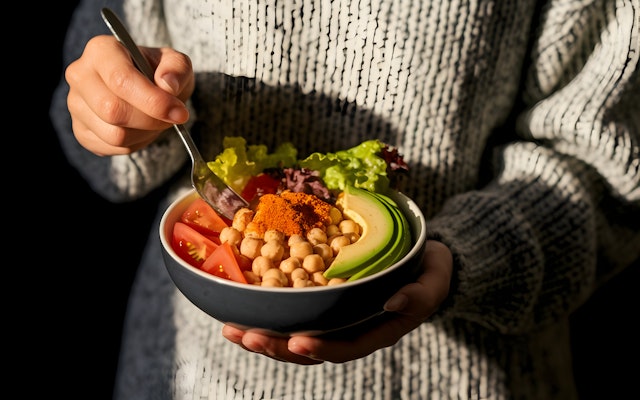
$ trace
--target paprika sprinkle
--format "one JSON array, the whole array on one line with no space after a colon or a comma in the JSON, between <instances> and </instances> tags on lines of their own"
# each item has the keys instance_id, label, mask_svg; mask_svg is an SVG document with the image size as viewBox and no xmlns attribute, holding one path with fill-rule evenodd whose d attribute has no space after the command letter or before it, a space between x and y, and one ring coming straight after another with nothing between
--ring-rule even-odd
<instances>
[{"instance_id":1,"label":"paprika sprinkle","mask_svg":"<svg viewBox=\"0 0 640 400\"><path fill-rule=\"evenodd\" d=\"M330 212L332 205L320 199L314 195L300 192L293 192L288 190L283 192L279 195L275 194L266 194L260 197L251 225L254 232L262 237L267 230L274 229L283 232L287 237L296 234L305 235L307 231L315 227L322 227L330 223Z\"/></svg>"}]
</instances>

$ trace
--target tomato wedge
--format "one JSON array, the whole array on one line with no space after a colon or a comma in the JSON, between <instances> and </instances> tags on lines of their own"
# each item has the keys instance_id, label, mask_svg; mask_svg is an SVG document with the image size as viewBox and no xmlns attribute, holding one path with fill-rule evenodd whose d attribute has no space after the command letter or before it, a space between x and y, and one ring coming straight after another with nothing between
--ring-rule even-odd
<instances>
[{"instance_id":1,"label":"tomato wedge","mask_svg":"<svg viewBox=\"0 0 640 400\"><path fill-rule=\"evenodd\" d=\"M209 238L218 237L221 230L228 226L224 219L210 206L203 199L198 197L193 201L183 213L181 217L181 221L197 231L209 237Z\"/></svg>"},{"instance_id":2,"label":"tomato wedge","mask_svg":"<svg viewBox=\"0 0 640 400\"><path fill-rule=\"evenodd\" d=\"M240 195L246 200L250 202L257 196L261 196L265 194L274 194L276 193L280 183L280 181L265 173L261 173L261 174L251 177L245 186Z\"/></svg>"},{"instance_id":3,"label":"tomato wedge","mask_svg":"<svg viewBox=\"0 0 640 400\"><path fill-rule=\"evenodd\" d=\"M214 250L214 251L204 262L201 267L201 269L211 274L227 279L242 283L247 283L247 282L237 261L233 250L228 242L224 242Z\"/></svg>"},{"instance_id":4,"label":"tomato wedge","mask_svg":"<svg viewBox=\"0 0 640 400\"><path fill-rule=\"evenodd\" d=\"M173 228L172 243L174 249L182 259L194 266L200 268L204 262L214 251L219 246L215 242L206 237L195 229L185 223L179 221L175 223Z\"/></svg>"}]
</instances>

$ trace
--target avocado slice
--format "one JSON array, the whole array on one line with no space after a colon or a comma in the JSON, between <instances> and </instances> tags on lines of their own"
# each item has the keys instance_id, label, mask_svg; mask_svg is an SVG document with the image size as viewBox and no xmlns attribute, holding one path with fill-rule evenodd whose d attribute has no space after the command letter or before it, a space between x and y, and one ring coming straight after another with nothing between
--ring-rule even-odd
<instances>
[{"instance_id":1,"label":"avocado slice","mask_svg":"<svg viewBox=\"0 0 640 400\"><path fill-rule=\"evenodd\" d=\"M401 232L400 238L402 239L401 248L398 252L397 258L393 261L394 263L399 260L407 254L411 249L413 245L413 236L411 231L411 227L406 217L396 202L389 197L383 194L379 193L375 193L381 200L385 201L389 207L395 214L397 218L402 227Z\"/></svg>"},{"instance_id":2,"label":"avocado slice","mask_svg":"<svg viewBox=\"0 0 640 400\"><path fill-rule=\"evenodd\" d=\"M337 201L338 205L342 206L343 213L361 226L363 231L358 241L342 248L330 266L323 274L328 280L335 277L342 278L348 278L363 268L376 261L380 255L388 252L394 245L393 240L397 234L395 217L387 205L370 191L347 185Z\"/></svg>"},{"instance_id":3,"label":"avocado slice","mask_svg":"<svg viewBox=\"0 0 640 400\"><path fill-rule=\"evenodd\" d=\"M352 275L347 281L353 281L365 277L381 271L392 265L406 255L411 248L412 243L410 227L406 218L395 202L387 196L378 193L374 193L389 209L393 216L396 224L393 244L389 250L375 261Z\"/></svg>"}]
</instances>

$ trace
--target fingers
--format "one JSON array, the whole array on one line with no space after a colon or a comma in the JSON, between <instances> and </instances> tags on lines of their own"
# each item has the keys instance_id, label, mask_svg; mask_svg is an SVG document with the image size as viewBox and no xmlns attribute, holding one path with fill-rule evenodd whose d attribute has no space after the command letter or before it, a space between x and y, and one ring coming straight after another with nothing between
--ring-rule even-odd
<instances>
[{"instance_id":1,"label":"fingers","mask_svg":"<svg viewBox=\"0 0 640 400\"><path fill-rule=\"evenodd\" d=\"M415 282L405 286L389 299L385 305L385 310L395 312L417 321L424 321L434 313L449 294L449 290L453 267L453 260L450 250L441 242L430 240L425 243L425 252L423 257L424 271Z\"/></svg>"},{"instance_id":2,"label":"fingers","mask_svg":"<svg viewBox=\"0 0 640 400\"><path fill-rule=\"evenodd\" d=\"M399 315L363 333L359 336L349 336L341 339L336 336L331 338L300 336L286 337L274 337L254 332L245 331L228 325L223 326L222 334L225 338L247 350L278 360L304 365L313 365L327 361L335 363L341 363L364 357L379 349L393 345L409 330L405 327L409 326L413 329L420 324Z\"/></svg>"},{"instance_id":3,"label":"fingers","mask_svg":"<svg viewBox=\"0 0 640 400\"><path fill-rule=\"evenodd\" d=\"M337 335L328 339L323 337L308 337L304 336L292 337L288 343L288 349L291 353L307 357L314 360L322 360L337 363L342 363L365 357L378 350L394 345L403 336L420 324L405 319L402 315L387 319L382 323L362 332L359 336L348 336L341 340Z\"/></svg>"},{"instance_id":4,"label":"fingers","mask_svg":"<svg viewBox=\"0 0 640 400\"><path fill-rule=\"evenodd\" d=\"M155 83L151 81L138 70L133 63L128 52L113 36L97 36L89 41L81 57L69 65L65 71L65 77L69 85L68 107L72 117L74 133L81 144L96 154L125 154L142 148L155 139L160 132L171 127L172 123L184 123L189 119L189 113L184 103L192 93L194 88L194 81L190 58L185 55L169 48L158 49L140 48L155 68Z\"/></svg>"},{"instance_id":5,"label":"fingers","mask_svg":"<svg viewBox=\"0 0 640 400\"><path fill-rule=\"evenodd\" d=\"M306 356L293 353L288 350L288 337L277 337L269 336L253 332L247 332L229 325L225 325L222 330L222 333L225 338L249 351L261 354L280 361L296 363L302 365L310 365L319 364L323 362L322 360L315 360Z\"/></svg>"},{"instance_id":6,"label":"fingers","mask_svg":"<svg viewBox=\"0 0 640 400\"><path fill-rule=\"evenodd\" d=\"M191 60L186 54L178 52L170 48L142 48L141 50L145 56L155 68L154 77L154 81L158 87L175 96L184 102L190 97L194 90L195 86L195 80Z\"/></svg>"},{"instance_id":7,"label":"fingers","mask_svg":"<svg viewBox=\"0 0 640 400\"><path fill-rule=\"evenodd\" d=\"M123 127L106 122L90 109L84 101L72 92L70 92L67 101L69 110L73 109L75 118L72 119L73 131L76 138L81 145L99 155L113 155L128 154L144 147L157 138L157 131L153 130L142 130ZM166 129L165 127L158 127L159 131ZM166 124L167 129L171 124Z\"/></svg>"},{"instance_id":8,"label":"fingers","mask_svg":"<svg viewBox=\"0 0 640 400\"><path fill-rule=\"evenodd\" d=\"M107 123L120 126L156 129L160 126L160 121L167 123L184 122L188 114L183 102L172 94L157 86L142 74L134 65L127 50L114 38L107 36L99 36L92 39L87 45L81 58L70 64L65 71L65 76L72 90L87 103L88 107ZM169 116L177 110L183 110L179 122Z\"/></svg>"}]
</instances>

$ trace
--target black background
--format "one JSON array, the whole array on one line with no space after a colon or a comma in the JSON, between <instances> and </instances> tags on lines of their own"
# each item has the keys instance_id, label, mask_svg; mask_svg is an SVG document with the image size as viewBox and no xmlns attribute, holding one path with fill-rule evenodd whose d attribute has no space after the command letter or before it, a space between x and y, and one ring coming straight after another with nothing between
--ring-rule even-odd
<instances>
[{"instance_id":1,"label":"black background","mask_svg":"<svg viewBox=\"0 0 640 400\"><path fill-rule=\"evenodd\" d=\"M74 398L90 400L111 399L124 314L131 284L157 208L158 192L136 203L113 204L96 195L73 167L68 164L49 119L49 109L52 92L63 76L62 45L69 19L77 0L64 0L60 2L47 2L38 7L36 22L28 21L34 38L18 43L22 58L7 57L16 60L15 74L25 78L17 81L14 76L6 76L7 82L12 80L19 86L15 92L21 99L19 106L29 111L18 119L14 114L15 128L27 149L27 157L36 163L23 175L29 182L16 184L25 188L35 180L41 184L37 198L29 200L29 209L17 211L19 229L29 226L28 241L13 246L29 259L23 279L30 282L37 277L38 289L25 285L12 285L11 289L37 291L36 296L30 295L24 310L26 316L16 315L17 321L30 321L20 336L28 341L24 353L19 352L17 362L24 363L24 369L12 371L21 376L29 375L28 385L22 388L32 398ZM5 159L16 156L13 149L5 148ZM41 392L43 396L32 396L33 392Z\"/></svg>"},{"instance_id":2,"label":"black background","mask_svg":"<svg viewBox=\"0 0 640 400\"><path fill-rule=\"evenodd\" d=\"M30 375L44 378L41 385L34 381L34 389L61 395L66 398L110 399L117 359L123 318L128 294L156 206L156 198L152 197L136 203L126 204L112 204L97 196L65 159L48 117L51 94L62 75L61 48L70 14L77 1L67 1L62 4L48 4L37 16L39 39L24 44L28 54L25 81L9 82L15 89L16 98L28 100L35 113L22 114L15 129L22 125L20 135L29 135L26 146L34 145L34 156L45 170L29 173L47 182L47 195L31 201L30 210L19 210L13 218L19 218L18 224L37 229L18 249L34 263L28 262L25 279L31 281L36 275L41 286L34 299L39 304L21 307L15 321L32 320L33 328L27 323L19 335L27 339L26 350L18 356L17 363L26 367L15 372L21 375L28 369ZM636 265L598 291L572 318L573 345L576 378L583 399L618 399L630 393L638 371L638 337L636 330L639 269ZM5 146L5 160L14 151ZM27 127L34 121L37 129ZM21 284L12 289L24 290Z\"/></svg>"}]
</instances>

